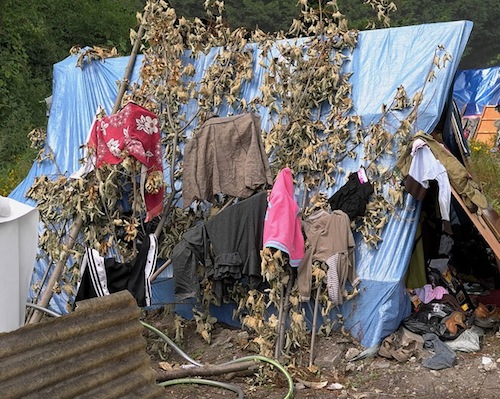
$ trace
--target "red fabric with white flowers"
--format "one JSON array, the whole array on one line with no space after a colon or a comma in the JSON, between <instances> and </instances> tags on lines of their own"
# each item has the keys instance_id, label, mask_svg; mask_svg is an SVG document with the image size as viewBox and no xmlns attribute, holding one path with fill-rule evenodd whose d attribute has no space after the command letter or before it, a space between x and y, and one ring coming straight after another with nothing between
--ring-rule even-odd
<instances>
[{"instance_id":1,"label":"red fabric with white flowers","mask_svg":"<svg viewBox=\"0 0 500 399\"><path fill-rule=\"evenodd\" d=\"M162 162L162 152L158 119L156 115L148 110L134 103L128 103L119 112L96 121L92 127L89 140L88 147L96 149L96 164L98 168L105 164L120 164L129 154L147 167L147 176L155 170L163 173ZM144 196L147 213L146 222L159 215L162 210L164 187L154 194L145 192Z\"/></svg>"}]
</instances>

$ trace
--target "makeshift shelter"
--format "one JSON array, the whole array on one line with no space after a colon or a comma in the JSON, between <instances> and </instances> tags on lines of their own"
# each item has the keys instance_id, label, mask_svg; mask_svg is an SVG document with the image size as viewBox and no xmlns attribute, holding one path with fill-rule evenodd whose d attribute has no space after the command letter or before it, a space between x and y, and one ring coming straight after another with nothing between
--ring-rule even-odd
<instances>
[{"instance_id":1,"label":"makeshift shelter","mask_svg":"<svg viewBox=\"0 0 500 399\"><path fill-rule=\"evenodd\" d=\"M468 117L481 115L483 109L486 105L495 106L500 104L500 66L486 68L462 70L457 71L453 87L453 97L457 103L457 105L461 112L462 116Z\"/></svg>"},{"instance_id":2,"label":"makeshift shelter","mask_svg":"<svg viewBox=\"0 0 500 399\"><path fill-rule=\"evenodd\" d=\"M360 32L357 44L348 62L344 66L344 72L351 74L353 108L365 127L380 120L384 113L383 105L391 104L400 85L411 95L422 91L418 115L411 131L431 133L439 121L459 62L472 28L472 22L458 21ZM358 287L360 294L342 305L339 310L344 316L344 326L366 347L374 346L395 330L410 312L411 306L403 281L410 259L421 205L407 194L402 206L384 228L377 250L365 243L360 235L356 233L356 267L360 282ZM28 203L24 195L36 176L56 176L61 172L68 175L79 169L79 160L83 155L79 148L87 142L87 135L98 105L110 112L117 92L116 81L122 78L128 59L124 57L86 63L80 68L76 68L77 56L71 56L54 66L53 100L47 130L47 145L54 151L54 162L46 161L34 164L26 178L9 196ZM250 99L257 94L262 83L264 72L258 60L259 55L257 47L249 44L255 58L253 77L242 89L242 97ZM348 173L356 171L363 166L362 148L358 147L356 159L346 158L342 163L346 176L338 176L337 183L326 190L329 196L342 186ZM197 71L193 79L199 82L219 49L214 47L206 54L190 60ZM66 312L67 293L62 292L52 297L50 307L61 313ZM436 49L445 49L450 56L447 63L430 76L436 58ZM35 266L31 285L42 280L47 265L42 258ZM273 121L267 109L262 107L259 112L263 130L268 131ZM383 154L383 164L389 169L396 164L396 154ZM131 81L136 82L139 76L140 60L139 56ZM225 116L235 111L227 107L222 107L218 116ZM197 106L190 101L187 114L195 115ZM401 120L410 111L400 110ZM169 167L165 164L165 176L168 181ZM33 298L35 294L31 289L29 297ZM394 117L393 124L397 125L398 119Z\"/></svg>"},{"instance_id":3,"label":"makeshift shelter","mask_svg":"<svg viewBox=\"0 0 500 399\"><path fill-rule=\"evenodd\" d=\"M500 130L500 66L487 68L463 70L457 72L453 88L453 97L463 119L464 131L468 140L476 140L488 145L499 146Z\"/></svg>"}]
</instances>

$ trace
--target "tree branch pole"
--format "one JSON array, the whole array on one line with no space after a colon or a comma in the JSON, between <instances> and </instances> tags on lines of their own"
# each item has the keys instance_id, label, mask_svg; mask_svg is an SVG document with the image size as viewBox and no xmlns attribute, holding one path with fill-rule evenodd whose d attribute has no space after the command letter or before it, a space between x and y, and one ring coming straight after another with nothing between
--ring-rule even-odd
<instances>
[{"instance_id":1,"label":"tree branch pole","mask_svg":"<svg viewBox=\"0 0 500 399\"><path fill-rule=\"evenodd\" d=\"M286 327L287 316L290 309L290 304L289 300L292 289L294 282L293 275L292 271L288 267L290 273L285 292L284 297L283 311L281 319L279 321L278 339L277 343L278 351L278 355L276 360L280 361L282 357L282 354L284 346L285 331Z\"/></svg>"},{"instance_id":2,"label":"tree branch pole","mask_svg":"<svg viewBox=\"0 0 500 399\"><path fill-rule=\"evenodd\" d=\"M320 281L319 280L316 294L314 308L313 317L313 321L311 331L310 353L309 360L309 367L313 367L314 357L314 349L316 333L317 326L318 310L319 308L320 294L322 286L322 282Z\"/></svg>"},{"instance_id":3,"label":"tree branch pole","mask_svg":"<svg viewBox=\"0 0 500 399\"><path fill-rule=\"evenodd\" d=\"M75 220L69 234L65 249L60 259L56 265L53 272L48 281L47 285L38 302L37 305L41 307L46 308L53 294L53 289L54 287L60 279L65 265L68 258L69 251L73 248L75 242L83 223L83 218L79 215ZM28 324L33 324L39 322L42 317L43 313L40 309L35 309L30 318Z\"/></svg>"},{"instance_id":4,"label":"tree branch pole","mask_svg":"<svg viewBox=\"0 0 500 399\"><path fill-rule=\"evenodd\" d=\"M201 367L196 367L181 369L176 369L162 372L158 372L157 382L161 382L181 378L200 376L212 376L243 371L257 367L255 361L246 361L244 362L220 365L209 365Z\"/></svg>"},{"instance_id":5,"label":"tree branch pole","mask_svg":"<svg viewBox=\"0 0 500 399\"><path fill-rule=\"evenodd\" d=\"M47 309L47 307L53 294L53 289L55 285L60 279L69 256L69 252L73 247L83 224L83 217L79 214L75 218L68 237L63 254L57 263L44 291L39 300L37 305ZM136 58L145 28L142 22L136 37L132 51L130 55L127 67L125 71L123 80L121 82L111 115L112 114L116 113L120 107L124 93L129 84L129 79L134 67ZM28 322L28 324L33 324L38 322L42 319L43 312L37 309L35 309Z\"/></svg>"},{"instance_id":6,"label":"tree branch pole","mask_svg":"<svg viewBox=\"0 0 500 399\"><path fill-rule=\"evenodd\" d=\"M280 297L278 313L278 327L274 354L275 360L279 358L282 347L280 340L281 338L281 333L283 316L284 308L284 297L285 291L284 286L282 283L280 286Z\"/></svg>"}]
</instances>

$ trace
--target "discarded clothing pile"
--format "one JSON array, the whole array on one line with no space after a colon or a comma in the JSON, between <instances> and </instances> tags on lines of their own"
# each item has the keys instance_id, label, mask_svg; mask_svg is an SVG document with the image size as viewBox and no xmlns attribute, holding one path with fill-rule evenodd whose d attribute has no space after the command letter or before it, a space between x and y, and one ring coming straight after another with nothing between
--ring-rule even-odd
<instances>
[{"instance_id":1,"label":"discarded clothing pile","mask_svg":"<svg viewBox=\"0 0 500 399\"><path fill-rule=\"evenodd\" d=\"M425 348L432 350L433 355L424 359L421 365L425 367L437 370L453 366L456 361L455 351L471 352L480 350L480 339L486 329L493 329L500 326L500 308L472 301L447 258L430 260L427 272L429 283L419 288L408 290L413 304L413 311L402 323L400 329L421 336ZM408 360L411 355L419 359L425 356L420 345L407 347L400 342L401 338L395 333L384 340L379 351L380 355L402 361Z\"/></svg>"}]
</instances>

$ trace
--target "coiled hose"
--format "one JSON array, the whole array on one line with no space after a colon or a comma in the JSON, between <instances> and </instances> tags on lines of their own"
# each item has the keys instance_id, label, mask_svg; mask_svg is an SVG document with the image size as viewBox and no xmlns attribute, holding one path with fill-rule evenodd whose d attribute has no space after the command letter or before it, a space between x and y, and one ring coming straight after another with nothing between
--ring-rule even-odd
<instances>
[{"instance_id":1,"label":"coiled hose","mask_svg":"<svg viewBox=\"0 0 500 399\"><path fill-rule=\"evenodd\" d=\"M159 383L163 387L180 384L201 384L219 387L232 391L238 394L238 399L244 399L244 394L241 388L233 384L225 383L217 381L197 378L180 378ZM288 391L284 399L291 399L293 396L293 379L287 370L278 362L272 359L258 355L251 355L229 361L221 364L221 366L253 360L256 360L269 363L274 366L285 375L288 385ZM165 342L178 354L187 361L197 367L202 367L203 365L190 357L183 351L164 333L147 323L142 321L139 321L143 326L157 334ZM54 317L60 317L60 314L44 307L30 303L26 303L27 306L40 310Z\"/></svg>"},{"instance_id":2,"label":"coiled hose","mask_svg":"<svg viewBox=\"0 0 500 399\"><path fill-rule=\"evenodd\" d=\"M293 379L287 370L278 362L272 359L258 355L250 355L220 364L222 366L252 360L260 361L268 363L274 366L285 375L288 385L288 391L284 399L289 399L293 398ZM163 386L168 386L178 384L195 383L215 386L224 388L232 391L238 393L240 399L243 398L243 391L238 387L234 385L211 380L192 378L184 378L180 379L172 380L160 383ZM191 358L176 345L169 337L159 330L145 322L141 321L142 325L154 332L169 345L182 357L187 361L198 367L204 366L202 364Z\"/></svg>"}]
</instances>

